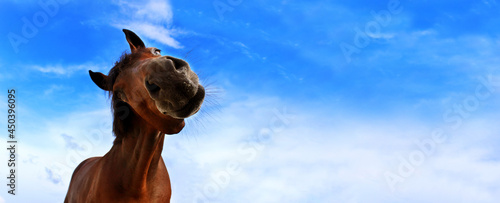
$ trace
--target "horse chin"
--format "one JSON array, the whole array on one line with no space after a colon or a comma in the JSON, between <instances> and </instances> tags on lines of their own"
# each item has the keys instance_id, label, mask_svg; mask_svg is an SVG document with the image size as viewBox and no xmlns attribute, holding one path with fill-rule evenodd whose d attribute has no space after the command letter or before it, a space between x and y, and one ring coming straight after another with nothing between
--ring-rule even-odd
<instances>
[{"instance_id":1,"label":"horse chin","mask_svg":"<svg viewBox=\"0 0 500 203\"><path fill-rule=\"evenodd\" d=\"M177 126L171 127L171 125L167 125L163 127L167 129L160 130L162 133L167 134L176 134L180 132L184 127L185 126L185 122L184 119L175 119L178 121Z\"/></svg>"},{"instance_id":2,"label":"horse chin","mask_svg":"<svg viewBox=\"0 0 500 203\"><path fill-rule=\"evenodd\" d=\"M156 118L155 126L161 133L166 134L176 134L180 132L185 126L185 122L184 119L180 119L174 118L168 115L160 115L160 117Z\"/></svg>"}]
</instances>

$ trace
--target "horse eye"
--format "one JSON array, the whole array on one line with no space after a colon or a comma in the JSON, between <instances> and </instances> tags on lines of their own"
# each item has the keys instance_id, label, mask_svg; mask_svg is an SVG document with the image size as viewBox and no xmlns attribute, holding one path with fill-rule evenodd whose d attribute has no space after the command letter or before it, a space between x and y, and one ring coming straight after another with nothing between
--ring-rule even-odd
<instances>
[{"instance_id":1,"label":"horse eye","mask_svg":"<svg viewBox=\"0 0 500 203\"><path fill-rule=\"evenodd\" d=\"M155 55L161 55L161 50L159 49L155 49L154 52Z\"/></svg>"}]
</instances>

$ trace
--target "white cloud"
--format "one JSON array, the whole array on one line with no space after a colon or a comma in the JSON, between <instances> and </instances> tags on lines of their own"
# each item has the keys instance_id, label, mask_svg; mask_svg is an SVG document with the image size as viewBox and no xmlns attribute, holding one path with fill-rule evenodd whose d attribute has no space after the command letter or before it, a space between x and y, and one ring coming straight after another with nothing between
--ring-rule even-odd
<instances>
[{"instance_id":1,"label":"white cloud","mask_svg":"<svg viewBox=\"0 0 500 203\"><path fill-rule=\"evenodd\" d=\"M178 33L178 31L174 29L168 29L162 26L151 24L144 22L129 22L131 23L117 24L113 26L120 28L127 28L134 31L137 34L142 37L146 37L157 41L161 43L178 49L183 47L179 42L175 40L172 36Z\"/></svg>"},{"instance_id":2,"label":"white cloud","mask_svg":"<svg viewBox=\"0 0 500 203\"><path fill-rule=\"evenodd\" d=\"M49 88L44 91L44 96L48 96L52 94L56 91L59 91L64 89L65 87L62 85L51 85Z\"/></svg>"},{"instance_id":3,"label":"white cloud","mask_svg":"<svg viewBox=\"0 0 500 203\"><path fill-rule=\"evenodd\" d=\"M384 172L398 170L399 155L404 156L418 148L414 142L429 137L434 125L412 118L381 117L367 118L353 112L342 114L332 113L330 109L302 109L277 98L250 96L231 103L210 116L218 119L207 123L203 117L198 117L202 124L189 119L185 130L180 135L166 136L163 156L169 171L173 188L173 202L192 202L197 195L204 195L212 202L445 202L493 202L500 197L497 185L500 179L496 172L500 169L499 146L488 143L498 143L498 133L500 129L495 122L499 117L475 114L475 119L467 119L461 129L450 133L449 142L437 146L436 151L392 192L384 177ZM32 136L23 138L23 149L20 153L23 163L20 173L27 175L20 184L20 191L50 202L63 200L66 192L70 175L75 166L70 166L70 172L61 174L54 163L66 163L69 153L79 153L77 163L90 156L101 156L109 150L112 138L109 127L111 119L108 107L89 112L74 112L49 122L41 122L35 132L25 132ZM104 144L94 145L90 152L72 148L83 148L90 130L103 128L106 132ZM230 175L228 181L213 179L214 175L225 173L228 163L236 162L242 171L238 174ZM290 115L281 120L276 110ZM64 133L72 137L65 140ZM33 139L42 139L47 141L37 142ZM22 195L28 201L32 197Z\"/></svg>"},{"instance_id":4,"label":"white cloud","mask_svg":"<svg viewBox=\"0 0 500 203\"><path fill-rule=\"evenodd\" d=\"M99 94L100 95L86 100L89 102L96 102L96 109L89 111L80 111L70 112L60 117L55 117L48 115L34 119L29 116L22 117L18 120L19 126L17 133L19 150L18 155L18 183L17 188L18 194L14 197L6 196L6 202L62 202L68 188L70 179L73 171L78 164L85 159L94 156L103 156L110 148L114 137L111 132L111 114L108 103L106 102L105 95ZM19 112L28 112L29 108L19 109ZM6 164L5 156L1 156L0 161ZM5 139L0 136L0 142L6 143ZM99 100L98 104L95 100Z\"/></svg>"},{"instance_id":5,"label":"white cloud","mask_svg":"<svg viewBox=\"0 0 500 203\"><path fill-rule=\"evenodd\" d=\"M496 0L483 0L483 3L486 5L490 7L494 6L498 5L497 4Z\"/></svg>"},{"instance_id":6,"label":"white cloud","mask_svg":"<svg viewBox=\"0 0 500 203\"><path fill-rule=\"evenodd\" d=\"M172 22L173 14L171 6L168 0L149 0L145 5L143 1L126 1L120 0L115 3L121 8L123 13L128 13L132 17L136 19L155 21L155 22L164 23L170 24Z\"/></svg>"},{"instance_id":7,"label":"white cloud","mask_svg":"<svg viewBox=\"0 0 500 203\"><path fill-rule=\"evenodd\" d=\"M119 1L115 3L121 8L120 17L111 23L112 26L121 29L126 28L132 30L142 37L143 36L157 41L168 46L179 49L184 47L177 41L173 37L181 33L179 30L172 27L173 13L170 3L166 0L149 0L145 5L143 1Z\"/></svg>"},{"instance_id":8,"label":"white cloud","mask_svg":"<svg viewBox=\"0 0 500 203\"><path fill-rule=\"evenodd\" d=\"M35 139L29 138L24 134L19 136L18 143L17 176L16 196L5 196L5 202L63 202L72 171L75 168L66 164L66 159L75 151L65 150L55 143L51 149L44 147L39 147L27 142L27 139ZM47 135L45 129L41 128L37 136L45 136ZM55 141L47 136L46 139L51 141ZM5 143L4 139L0 138L1 143Z\"/></svg>"},{"instance_id":9,"label":"white cloud","mask_svg":"<svg viewBox=\"0 0 500 203\"><path fill-rule=\"evenodd\" d=\"M44 67L40 66L35 66L33 67L34 69L44 73L53 73L59 75L64 75L68 73L69 72L68 69L64 68L60 65L56 66L48 66ZM77 69L79 68L78 66Z\"/></svg>"},{"instance_id":10,"label":"white cloud","mask_svg":"<svg viewBox=\"0 0 500 203\"><path fill-rule=\"evenodd\" d=\"M82 64L70 65L55 64L51 64L43 66L39 65L26 66L29 69L38 71L42 73L53 74L59 76L70 76L74 74L75 73L88 73L88 70L99 71L103 71L108 69L103 67L105 66L90 63L86 63Z\"/></svg>"},{"instance_id":11,"label":"white cloud","mask_svg":"<svg viewBox=\"0 0 500 203\"><path fill-rule=\"evenodd\" d=\"M377 39L391 40L391 39L395 37L396 34L392 33L368 33L367 35L372 38Z\"/></svg>"},{"instance_id":12,"label":"white cloud","mask_svg":"<svg viewBox=\"0 0 500 203\"><path fill-rule=\"evenodd\" d=\"M164 154L173 184L173 202L191 202L202 194L212 202L407 202L451 202L455 201L476 202L493 202L500 197L497 185L500 179L494 172L500 169L500 162L497 155L498 147L485 148L485 143L494 142L500 129L495 124L496 117L467 120L465 125L459 131L451 132L450 142L439 145L436 153L428 157L424 163L415 169L415 173L396 186L396 191L392 192L383 174L390 170L397 170L400 155L404 156L418 148L414 141L430 137L433 129L425 122L409 118L379 118L375 120L352 115L344 117L337 116L325 117L322 113L298 111L289 105L289 111L294 112L294 118L284 130L271 136L258 139L260 131L273 125L273 108L281 109L284 104L276 99L249 98L244 101L234 103L220 112L223 116L220 121L194 141L169 136L165 142ZM223 174L227 164L233 161L238 162L242 173L229 176L229 183L224 182L224 178L215 181L213 175ZM257 151L254 159L251 154L237 150L246 143L261 144L262 149ZM477 141L479 133L482 141ZM498 159L486 159L493 156Z\"/></svg>"}]
</instances>

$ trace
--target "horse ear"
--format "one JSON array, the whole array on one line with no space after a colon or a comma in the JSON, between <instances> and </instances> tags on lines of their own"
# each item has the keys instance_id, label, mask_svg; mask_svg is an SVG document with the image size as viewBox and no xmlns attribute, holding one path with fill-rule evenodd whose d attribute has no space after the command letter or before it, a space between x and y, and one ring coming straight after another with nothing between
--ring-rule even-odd
<instances>
[{"instance_id":1,"label":"horse ear","mask_svg":"<svg viewBox=\"0 0 500 203\"><path fill-rule=\"evenodd\" d=\"M105 75L99 72L94 72L90 70L89 69L89 74L92 80L96 85L102 89L107 91L111 91L111 88L108 87L108 76Z\"/></svg>"},{"instance_id":2,"label":"horse ear","mask_svg":"<svg viewBox=\"0 0 500 203\"><path fill-rule=\"evenodd\" d=\"M141 48L145 48L144 42L133 32L129 30L125 29L123 29L124 34L125 32L127 42L129 43L131 51L132 52L136 51L136 50Z\"/></svg>"}]
</instances>

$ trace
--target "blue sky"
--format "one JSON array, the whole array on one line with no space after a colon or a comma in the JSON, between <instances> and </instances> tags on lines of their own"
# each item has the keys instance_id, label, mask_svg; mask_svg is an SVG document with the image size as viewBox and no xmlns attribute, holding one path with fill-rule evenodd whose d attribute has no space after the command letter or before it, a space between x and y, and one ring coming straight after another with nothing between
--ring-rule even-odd
<instances>
[{"instance_id":1,"label":"blue sky","mask_svg":"<svg viewBox=\"0 0 500 203\"><path fill-rule=\"evenodd\" d=\"M200 76L210 93L200 113L189 119L186 127L180 134L166 137L163 155L172 178L173 202L195 202L200 199L209 202L494 202L500 198L499 115L500 93L500 26L499 3L494 0L470 1L365 1L223 1L193 1L155 0L139 1L8 0L0 2L0 84L2 89L15 88L18 93L19 194L13 197L5 192L0 193L0 202L62 202L75 164L89 157L103 155L111 148L112 140L109 101L104 93L91 82L87 70L107 72L128 47L121 29L125 28L135 31L148 45L160 48L162 53L186 59ZM229 163L237 163L241 170L230 176L228 183L218 180L221 174L228 174L226 168ZM0 111L7 112L6 93L2 93ZM26 22L36 27L36 32L23 32ZM20 44L11 41L14 35L26 39ZM345 54L346 45L357 51ZM7 153L0 160L5 164ZM441 131L443 136L432 136ZM5 127L5 118L0 124Z\"/></svg>"}]
</instances>

